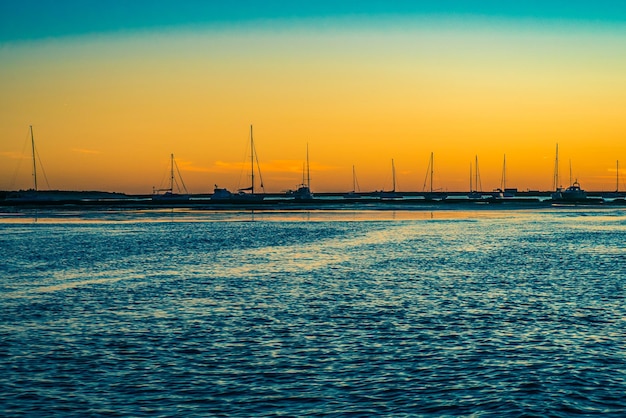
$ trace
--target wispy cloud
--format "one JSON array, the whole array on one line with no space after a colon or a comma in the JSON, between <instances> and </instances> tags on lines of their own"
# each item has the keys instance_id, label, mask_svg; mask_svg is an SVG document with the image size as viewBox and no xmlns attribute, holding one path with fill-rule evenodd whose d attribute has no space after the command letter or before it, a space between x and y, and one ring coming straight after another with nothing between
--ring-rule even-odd
<instances>
[{"instance_id":1,"label":"wispy cloud","mask_svg":"<svg viewBox=\"0 0 626 418\"><path fill-rule=\"evenodd\" d=\"M303 162L300 160L272 160L261 164L260 167L261 171L266 174L271 173L295 173L300 174L303 169ZM227 172L239 172L242 170L247 170L249 166L247 163L240 162L234 163L232 162L216 161L213 167L207 169L207 171L224 173ZM314 162L313 162L310 165L310 170L318 172L323 171L332 171L338 169L335 167Z\"/></svg>"},{"instance_id":2,"label":"wispy cloud","mask_svg":"<svg viewBox=\"0 0 626 418\"><path fill-rule=\"evenodd\" d=\"M24 159L29 158L29 157L21 153L9 151L3 151L5 152L0 152L0 156L11 159Z\"/></svg>"},{"instance_id":3,"label":"wispy cloud","mask_svg":"<svg viewBox=\"0 0 626 418\"><path fill-rule=\"evenodd\" d=\"M72 148L71 151L76 153L85 154L92 154L90 155L97 154L101 154L101 151L97 150L87 149L76 148Z\"/></svg>"}]
</instances>

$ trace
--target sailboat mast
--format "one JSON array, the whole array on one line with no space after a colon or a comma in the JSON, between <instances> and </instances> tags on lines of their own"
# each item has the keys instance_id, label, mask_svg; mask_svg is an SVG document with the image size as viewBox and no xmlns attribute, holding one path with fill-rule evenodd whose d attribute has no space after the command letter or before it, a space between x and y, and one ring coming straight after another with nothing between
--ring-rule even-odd
<instances>
[{"instance_id":1,"label":"sailboat mast","mask_svg":"<svg viewBox=\"0 0 626 418\"><path fill-rule=\"evenodd\" d=\"M502 178L501 185L501 189L503 192L506 188L506 155L504 155L503 165Z\"/></svg>"},{"instance_id":2,"label":"sailboat mast","mask_svg":"<svg viewBox=\"0 0 626 418\"><path fill-rule=\"evenodd\" d=\"M307 153L306 155L307 159L306 163L307 177L307 187L311 188L310 187L310 176L309 157L309 147L307 142Z\"/></svg>"},{"instance_id":3,"label":"sailboat mast","mask_svg":"<svg viewBox=\"0 0 626 418\"><path fill-rule=\"evenodd\" d=\"M435 153L431 152L430 165L431 169L430 174L430 191L432 194L433 190L433 183L434 165L434 154Z\"/></svg>"},{"instance_id":4,"label":"sailboat mast","mask_svg":"<svg viewBox=\"0 0 626 418\"><path fill-rule=\"evenodd\" d=\"M556 145L556 154L554 172L554 190L556 191L559 187L559 159L558 146L558 142Z\"/></svg>"},{"instance_id":5,"label":"sailboat mast","mask_svg":"<svg viewBox=\"0 0 626 418\"><path fill-rule=\"evenodd\" d=\"M38 189L37 181L36 162L36 157L34 139L32 125L30 125L31 142L32 150L33 170L34 186L34 190L37 191Z\"/></svg>"},{"instance_id":6,"label":"sailboat mast","mask_svg":"<svg viewBox=\"0 0 626 418\"><path fill-rule=\"evenodd\" d=\"M619 191L619 160L617 160L617 165L615 170L616 174L616 180L615 189L615 193L618 193Z\"/></svg>"},{"instance_id":7,"label":"sailboat mast","mask_svg":"<svg viewBox=\"0 0 626 418\"><path fill-rule=\"evenodd\" d=\"M392 158L392 183L393 189L392 187L392 192L395 192L396 187L396 183L395 170L394 160Z\"/></svg>"},{"instance_id":8,"label":"sailboat mast","mask_svg":"<svg viewBox=\"0 0 626 418\"><path fill-rule=\"evenodd\" d=\"M475 159L475 185L477 192L478 190L478 183L479 185L478 178L478 158L476 154Z\"/></svg>"},{"instance_id":9,"label":"sailboat mast","mask_svg":"<svg viewBox=\"0 0 626 418\"><path fill-rule=\"evenodd\" d=\"M254 184L255 186L254 177L254 152L253 131L253 127L254 126L250 125L250 137L251 157L251 193L254 194Z\"/></svg>"},{"instance_id":10,"label":"sailboat mast","mask_svg":"<svg viewBox=\"0 0 626 418\"><path fill-rule=\"evenodd\" d=\"M171 162L170 188L170 192L173 193L174 175L174 155L172 152L171 157Z\"/></svg>"}]
</instances>

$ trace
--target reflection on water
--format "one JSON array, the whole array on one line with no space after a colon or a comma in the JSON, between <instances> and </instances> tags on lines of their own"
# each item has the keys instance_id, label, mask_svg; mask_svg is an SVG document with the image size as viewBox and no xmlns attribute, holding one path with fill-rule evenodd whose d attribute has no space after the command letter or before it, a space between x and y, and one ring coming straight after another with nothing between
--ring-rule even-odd
<instances>
[{"instance_id":1,"label":"reflection on water","mask_svg":"<svg viewBox=\"0 0 626 418\"><path fill-rule=\"evenodd\" d=\"M6 416L41 415L201 416L410 415L569 416L575 414L623 415L626 365L623 335L625 320L626 211L615 209L547 209L539 211L292 211L218 212L194 210L74 212L62 211L0 215L0 246L3 250L0 279L0 366L3 378L0 408Z\"/></svg>"},{"instance_id":2,"label":"reflection on water","mask_svg":"<svg viewBox=\"0 0 626 418\"><path fill-rule=\"evenodd\" d=\"M278 222L301 221L383 221L431 219L459 219L498 218L507 217L514 213L518 216L524 213L554 213L555 209L529 210L430 210L240 210L224 211L193 209L170 209L142 209L86 210L23 210L19 212L0 212L0 223L38 223L94 222L99 223L110 222L114 223L125 222L218 222L273 221Z\"/></svg>"}]
</instances>

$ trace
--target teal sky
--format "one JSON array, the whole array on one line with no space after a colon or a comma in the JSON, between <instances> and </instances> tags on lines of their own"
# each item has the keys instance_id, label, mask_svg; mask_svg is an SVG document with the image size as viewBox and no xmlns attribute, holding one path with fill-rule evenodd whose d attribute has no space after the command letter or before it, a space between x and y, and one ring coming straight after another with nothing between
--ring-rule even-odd
<instances>
[{"instance_id":1,"label":"teal sky","mask_svg":"<svg viewBox=\"0 0 626 418\"><path fill-rule=\"evenodd\" d=\"M499 184L503 154L507 155L508 178L515 187L547 190L552 186L555 143L559 142L563 161L572 160L575 174L587 190L608 190L614 186L616 159L626 159L623 118L626 111L626 1L535 1L529 2L441 0L435 1L342 1L92 0L0 0L0 188L28 187L29 174L15 175L28 126L32 124L54 188L144 193L162 176L160 161L175 153L191 191L210 191L214 184L238 189L242 144L247 144L248 126L253 123L260 145L266 180L272 191L288 190L300 181L304 145L311 142L316 189L341 192L350 182L352 164L357 166L362 187L371 190L385 188L390 159L394 157L401 190L421 187L430 151L436 155L440 186L459 191L467 186L468 161L480 154L483 180L493 188ZM24 186L8 183L18 177Z\"/></svg>"},{"instance_id":2,"label":"teal sky","mask_svg":"<svg viewBox=\"0 0 626 418\"><path fill-rule=\"evenodd\" d=\"M106 1L94 0L0 0L0 42L9 42L122 31L151 30L196 25L233 25L268 20L280 20L338 18L369 18L381 16L431 16L452 15L458 17L477 16L491 18L558 21L583 21L597 24L626 23L626 1L491 1L446 0L428 1L352 0L340 1L318 0L311 2L276 0L257 1L245 0L230 2L195 0L110 0Z\"/></svg>"}]
</instances>

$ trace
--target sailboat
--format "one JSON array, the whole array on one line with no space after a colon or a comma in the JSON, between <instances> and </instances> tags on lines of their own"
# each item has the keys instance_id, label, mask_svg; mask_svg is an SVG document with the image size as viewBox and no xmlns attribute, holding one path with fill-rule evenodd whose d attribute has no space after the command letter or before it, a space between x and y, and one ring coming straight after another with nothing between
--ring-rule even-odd
<instances>
[{"instance_id":1,"label":"sailboat","mask_svg":"<svg viewBox=\"0 0 626 418\"><path fill-rule=\"evenodd\" d=\"M470 191L467 198L474 199L482 199L483 194L482 193L482 188L479 171L478 164L478 158L476 154L475 161L475 170L473 174L472 170L472 166L470 162ZM474 175L475 180L475 184L472 186L472 175Z\"/></svg>"},{"instance_id":2,"label":"sailboat","mask_svg":"<svg viewBox=\"0 0 626 418\"><path fill-rule=\"evenodd\" d=\"M492 192L492 198L495 199L507 198L514 197L516 193L517 189L511 189L507 188L506 183L506 155L504 155L502 172L501 181L500 187L496 189Z\"/></svg>"},{"instance_id":3,"label":"sailboat","mask_svg":"<svg viewBox=\"0 0 626 418\"><path fill-rule=\"evenodd\" d=\"M403 197L402 195L396 192L396 175L394 161L392 158L391 162L392 170L392 190L388 191L383 190L377 193L377 196L381 199L402 199Z\"/></svg>"},{"instance_id":4,"label":"sailboat","mask_svg":"<svg viewBox=\"0 0 626 418\"><path fill-rule=\"evenodd\" d=\"M556 145L555 162L553 180L553 188L555 191L551 193L551 200L558 200L562 199L562 195L563 187L559 183L559 155L558 142Z\"/></svg>"},{"instance_id":5,"label":"sailboat","mask_svg":"<svg viewBox=\"0 0 626 418\"><path fill-rule=\"evenodd\" d=\"M161 189L157 189L153 187L152 201L172 201L176 200L183 201L189 200L190 196L189 195L177 165L174 158L174 154L170 154L170 181L169 188ZM177 180L175 176L175 168L177 173L180 180L180 186L181 184L184 191L184 195L180 193L180 187ZM176 184L178 191L176 194L174 191L174 184Z\"/></svg>"},{"instance_id":6,"label":"sailboat","mask_svg":"<svg viewBox=\"0 0 626 418\"><path fill-rule=\"evenodd\" d=\"M357 189L360 192L358 185L358 182L356 176L355 167L353 164L352 169L352 190L343 196L345 198L350 198L354 199L362 197L360 193L357 193Z\"/></svg>"},{"instance_id":7,"label":"sailboat","mask_svg":"<svg viewBox=\"0 0 626 418\"><path fill-rule=\"evenodd\" d=\"M253 126L250 124L250 143L251 155L250 160L251 180L251 184L249 187L238 189L237 193L233 193L224 188L219 188L216 184L215 186L213 195L211 196L211 200L231 200L248 202L255 201L262 201L266 197L262 194L255 193L255 162L261 182L260 181L260 186L264 191L264 187L257 155L254 143L253 130Z\"/></svg>"},{"instance_id":8,"label":"sailboat","mask_svg":"<svg viewBox=\"0 0 626 418\"><path fill-rule=\"evenodd\" d=\"M605 193L601 196L604 198L615 199L619 199L623 200L623 196L620 194L619 187L619 160L617 160L616 163L616 187L614 192Z\"/></svg>"},{"instance_id":9,"label":"sailboat","mask_svg":"<svg viewBox=\"0 0 626 418\"><path fill-rule=\"evenodd\" d=\"M428 168L423 187L423 195L425 199L430 201L435 200L443 200L447 198L447 194L440 191L434 191L433 187L434 169L434 154L435 153L431 152ZM427 180L430 180L430 190L425 192Z\"/></svg>"},{"instance_id":10,"label":"sailboat","mask_svg":"<svg viewBox=\"0 0 626 418\"><path fill-rule=\"evenodd\" d=\"M7 196L6 200L11 201L22 202L53 200L52 195L46 194L42 194L38 187L37 164L36 162L38 155L36 150L32 124L29 127L32 156L32 164L33 188L25 191L21 191ZM44 178L49 189L49 186L46 175L40 160L40 164L44 175Z\"/></svg>"},{"instance_id":11,"label":"sailboat","mask_svg":"<svg viewBox=\"0 0 626 418\"><path fill-rule=\"evenodd\" d=\"M296 191L289 191L288 194L293 197L297 200L313 200L313 195L310 189L310 178L309 155L309 150L307 142L306 155L306 180L305 177L305 166L303 166L303 174L302 183L298 187Z\"/></svg>"}]
</instances>

